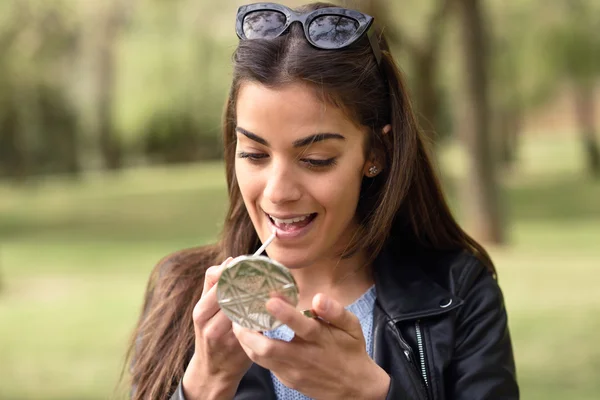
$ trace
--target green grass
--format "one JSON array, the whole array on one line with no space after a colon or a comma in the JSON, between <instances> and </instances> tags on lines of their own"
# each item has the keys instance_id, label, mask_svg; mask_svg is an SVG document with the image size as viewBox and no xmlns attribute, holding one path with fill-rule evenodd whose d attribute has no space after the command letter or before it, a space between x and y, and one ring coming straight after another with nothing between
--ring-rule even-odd
<instances>
[{"instance_id":1,"label":"green grass","mask_svg":"<svg viewBox=\"0 0 600 400\"><path fill-rule=\"evenodd\" d=\"M0 399L111 399L121 366L126 344L138 314L147 277L155 262L168 252L212 240L219 230L226 203L222 164L216 163L201 166L135 169L116 175L89 174L76 183L60 178L44 179L23 188L0 183ZM600 391L600 347L596 344L600 325L600 292L597 288L600 262L600 184L589 181L581 169L577 143L546 139L531 139L524 143L521 159L514 172L504 174L506 209L510 221L509 246L490 249L497 265L509 312L509 319L524 399L595 399ZM460 148L452 147L443 153L442 165L451 193L455 193L464 167ZM458 210L460 205L453 197L453 204Z\"/></svg>"}]
</instances>

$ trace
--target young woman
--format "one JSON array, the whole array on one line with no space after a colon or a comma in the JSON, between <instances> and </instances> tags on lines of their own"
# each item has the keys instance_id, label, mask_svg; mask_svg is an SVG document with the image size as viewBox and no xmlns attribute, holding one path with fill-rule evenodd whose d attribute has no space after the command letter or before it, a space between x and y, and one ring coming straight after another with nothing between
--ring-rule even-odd
<instances>
[{"instance_id":1,"label":"young woman","mask_svg":"<svg viewBox=\"0 0 600 400\"><path fill-rule=\"evenodd\" d=\"M234 56L234 76L224 118L223 138L230 204L221 238L216 244L174 253L158 263L150 278L144 307L131 348L132 399L304 399L516 399L519 395L503 297L495 279L494 267L486 251L459 227L449 210L432 167L402 79L382 34L373 29L371 16L321 3L308 5L294 11L276 4L262 3L239 8L236 28L240 41ZM277 298L268 301L267 308L284 325L272 332L253 332L232 323L217 306L215 282L231 257L253 252L276 230L278 236L267 249L268 256L289 267L299 287L300 297L297 309ZM306 318L301 309L313 309L320 318Z\"/></svg>"}]
</instances>

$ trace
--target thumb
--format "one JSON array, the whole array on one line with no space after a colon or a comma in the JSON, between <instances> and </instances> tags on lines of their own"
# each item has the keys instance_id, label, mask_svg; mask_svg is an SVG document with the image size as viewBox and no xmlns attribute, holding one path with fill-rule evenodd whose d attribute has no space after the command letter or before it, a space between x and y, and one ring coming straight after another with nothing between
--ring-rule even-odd
<instances>
[{"instance_id":1,"label":"thumb","mask_svg":"<svg viewBox=\"0 0 600 400\"><path fill-rule=\"evenodd\" d=\"M346 332L351 336L357 339L363 339L362 329L359 321L357 317L349 311L344 308L340 303L324 294L320 293L313 298L312 305L318 316L337 328Z\"/></svg>"},{"instance_id":2,"label":"thumb","mask_svg":"<svg viewBox=\"0 0 600 400\"><path fill-rule=\"evenodd\" d=\"M232 257L229 257L221 264L217 266L212 266L206 270L204 278L203 293L205 293L215 285L218 281L222 272L233 259Z\"/></svg>"}]
</instances>

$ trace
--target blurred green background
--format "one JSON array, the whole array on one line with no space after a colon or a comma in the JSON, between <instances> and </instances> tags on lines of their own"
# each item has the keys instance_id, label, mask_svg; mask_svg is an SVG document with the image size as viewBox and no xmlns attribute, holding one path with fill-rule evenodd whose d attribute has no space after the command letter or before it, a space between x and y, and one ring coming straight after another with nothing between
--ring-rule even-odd
<instances>
[{"instance_id":1,"label":"blurred green background","mask_svg":"<svg viewBox=\"0 0 600 400\"><path fill-rule=\"evenodd\" d=\"M102 399L127 397L116 387L126 347L138 316L147 278L155 263L168 252L212 241L220 229L227 202L220 146L220 117L231 75L230 58L237 42L232 25L239 1L175 0L1 0L0 5L0 399ZM600 163L598 153L600 50L600 5L597 1L479 0L431 0L416 2L355 1L342 2L375 14L392 40L393 50L406 75L423 126L435 145L436 158L453 210L472 234L485 242L497 266L508 309L523 399L596 399L600 394L600 347L596 344L600 327ZM470 101L478 64L484 72L484 101ZM484 49L473 52L465 26L476 36L478 22L485 32ZM478 192L494 194L484 207L468 196ZM487 126L477 125L469 115L481 113L484 105ZM485 143L482 157L473 143ZM483 166L492 170L480 183ZM289 6L305 2L282 1Z\"/></svg>"}]
</instances>

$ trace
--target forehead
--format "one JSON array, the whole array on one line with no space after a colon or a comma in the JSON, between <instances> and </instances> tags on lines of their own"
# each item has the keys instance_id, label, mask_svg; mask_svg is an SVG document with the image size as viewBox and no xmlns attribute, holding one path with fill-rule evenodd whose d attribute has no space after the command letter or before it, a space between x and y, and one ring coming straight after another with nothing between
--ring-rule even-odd
<instances>
[{"instance_id":1,"label":"forehead","mask_svg":"<svg viewBox=\"0 0 600 400\"><path fill-rule=\"evenodd\" d=\"M356 126L352 120L339 108L324 101L318 96L316 87L308 84L296 83L274 88L252 82L243 82L237 95L236 112L237 125L260 135L270 135L275 134L293 137L323 132L340 133L346 136L362 135L362 129Z\"/></svg>"}]
</instances>

